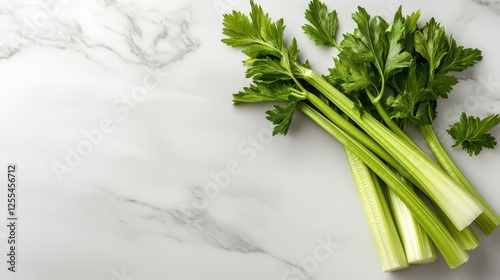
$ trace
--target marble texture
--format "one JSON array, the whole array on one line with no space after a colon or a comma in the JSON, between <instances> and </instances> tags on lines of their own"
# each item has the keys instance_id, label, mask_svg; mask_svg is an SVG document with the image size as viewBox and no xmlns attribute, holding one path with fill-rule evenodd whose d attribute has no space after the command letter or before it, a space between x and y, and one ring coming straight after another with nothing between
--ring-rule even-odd
<instances>
[{"instance_id":1,"label":"marble texture","mask_svg":"<svg viewBox=\"0 0 500 280\"><path fill-rule=\"evenodd\" d=\"M248 2L240 0L146 0L29 0L13 1L1 0L0 5L0 165L4 167L11 162L19 164L19 184L18 273L7 272L5 262L0 267L0 279L100 280L193 279L217 280L342 279L364 279L495 280L500 274L500 234L496 232L471 253L469 262L454 270L449 270L441 257L433 265L412 267L398 273L382 273L366 222L340 145L298 113L288 136L270 138L270 126L262 114L270 105L231 106L231 94L247 84L241 64L242 54L221 44L221 14L234 9L248 12ZM341 33L353 29L350 15L358 5L365 6L370 13L388 16L402 3L405 12L422 9L422 21L434 16L463 45L481 48L485 59L471 70L460 74L460 82L449 99L441 102L436 127L443 142L449 147L452 141L443 131L463 111L481 116L500 110L499 2L478 0L440 1L344 1L325 1L339 12ZM500 148L470 159L464 152L450 148L450 153L471 181L496 210L500 212ZM288 33L297 37L301 49L321 73L330 66L331 51L315 47L300 31L303 13L308 1L263 1L257 1L275 18L284 17ZM0 253L7 252L7 228L0 228ZM6 191L0 191L0 216L4 222ZM500 138L500 128L492 132Z\"/></svg>"}]
</instances>

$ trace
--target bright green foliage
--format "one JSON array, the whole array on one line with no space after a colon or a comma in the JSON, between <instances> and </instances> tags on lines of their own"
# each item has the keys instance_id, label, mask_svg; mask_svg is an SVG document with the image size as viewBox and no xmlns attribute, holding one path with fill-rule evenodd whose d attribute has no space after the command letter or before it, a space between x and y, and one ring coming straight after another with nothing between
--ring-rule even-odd
<instances>
[{"instance_id":1,"label":"bright green foliage","mask_svg":"<svg viewBox=\"0 0 500 280\"><path fill-rule=\"evenodd\" d=\"M463 112L460 119L457 123L451 125L447 131L453 138L456 141L453 147L460 145L470 156L479 154L483 148L493 149L497 143L494 137L489 132L494 127L500 123L500 114L493 114L483 119L473 116L469 116Z\"/></svg>"},{"instance_id":2,"label":"bright green foliage","mask_svg":"<svg viewBox=\"0 0 500 280\"><path fill-rule=\"evenodd\" d=\"M480 50L457 46L456 41L445 33L444 28L432 18L423 27L414 32L414 47L411 52L413 59L412 66L395 75L389 82L395 94L387 99L387 104L390 108L390 116L398 120L403 129L410 122L418 126L432 125L437 114L436 110L438 97L447 98L453 87L458 81L456 77L449 75L449 71L462 71L472 66L482 58Z\"/></svg>"},{"instance_id":3,"label":"bright green foliage","mask_svg":"<svg viewBox=\"0 0 500 280\"><path fill-rule=\"evenodd\" d=\"M251 12L249 17L237 11L224 15L224 23L223 34L228 36L221 40L229 46L243 48L243 53L250 57L243 63L248 66L246 77L255 80L254 84L233 95L233 103L276 101L292 101L287 107L276 105L273 110L267 111L267 119L276 125L272 134L287 134L296 105L297 98L292 95L294 80L302 74L297 70L308 66L307 62L303 64L298 63L299 50L295 38L293 38L289 47L284 44L284 32L285 28L283 19L272 22L268 14L264 12L260 6L251 1Z\"/></svg>"},{"instance_id":4,"label":"bright green foliage","mask_svg":"<svg viewBox=\"0 0 500 280\"><path fill-rule=\"evenodd\" d=\"M283 18L273 22L268 14L264 12L260 6L250 0L251 8L250 17L238 11L234 11L230 14L225 14L223 24L223 34L227 36L221 41L232 47L241 47L246 55L255 60L262 59L271 56L282 59L287 48L284 42L284 35L285 27ZM298 55L298 51L295 43L295 47L291 47L290 53L292 57Z\"/></svg>"},{"instance_id":5,"label":"bright green foliage","mask_svg":"<svg viewBox=\"0 0 500 280\"><path fill-rule=\"evenodd\" d=\"M290 79L290 75L287 69L285 69L278 59L274 59L267 56L266 58L255 60L249 69L247 70L246 75L247 78L254 78L254 79L269 83L279 81L285 81Z\"/></svg>"},{"instance_id":6,"label":"bright green foliage","mask_svg":"<svg viewBox=\"0 0 500 280\"><path fill-rule=\"evenodd\" d=\"M223 34L228 36L221 40L226 44L233 47L244 47L243 52L250 57L255 58L262 58L269 55L281 57L281 53L284 46L284 23L282 19L272 23L268 14L263 12L262 8L251 1L251 9L250 18L241 12L235 11L231 14L224 15L224 23Z\"/></svg>"},{"instance_id":7,"label":"bright green foliage","mask_svg":"<svg viewBox=\"0 0 500 280\"><path fill-rule=\"evenodd\" d=\"M281 134L286 135L289 129L292 120L293 114L297 105L297 101L295 101L284 107L277 105L274 106L274 110L270 110L265 113L269 116L265 117L272 122L275 126L273 130L273 135Z\"/></svg>"},{"instance_id":8,"label":"bright green foliage","mask_svg":"<svg viewBox=\"0 0 500 280\"><path fill-rule=\"evenodd\" d=\"M386 80L393 75L398 72L402 69L410 66L411 62L411 55L405 51L406 47L406 41L407 37L413 30L416 26L414 21L409 22L407 27L406 20L402 15L402 11L401 6L396 13L394 19L392 23L388 28L386 32L387 39L388 43L387 52L387 57L384 66L384 77ZM405 29L408 27L410 30Z\"/></svg>"},{"instance_id":9,"label":"bright green foliage","mask_svg":"<svg viewBox=\"0 0 500 280\"><path fill-rule=\"evenodd\" d=\"M278 101L290 101L290 91L292 86L288 83L277 83L267 84L256 82L248 87L244 87L243 90L236 94L233 94L233 100L235 104L240 103L253 103L257 102Z\"/></svg>"},{"instance_id":10,"label":"bright green foliage","mask_svg":"<svg viewBox=\"0 0 500 280\"><path fill-rule=\"evenodd\" d=\"M338 20L336 11L328 12L327 6L319 0L312 0L309 4L309 6L305 13L305 18L312 24L305 24L302 28L306 34L308 34L313 41L318 45L331 46L337 46L336 38L336 34L338 27Z\"/></svg>"},{"instance_id":11,"label":"bright green foliage","mask_svg":"<svg viewBox=\"0 0 500 280\"><path fill-rule=\"evenodd\" d=\"M427 88L431 90L436 97L440 97L447 98L452 88L459 81L454 77L447 74L451 71L462 71L472 66L478 61L482 59L481 51L477 49L467 48L457 45L456 41L451 36L448 38L443 27L431 19L423 28L415 33L415 50L425 58L427 62L421 62L428 64L429 75Z\"/></svg>"},{"instance_id":12,"label":"bright green foliage","mask_svg":"<svg viewBox=\"0 0 500 280\"><path fill-rule=\"evenodd\" d=\"M434 71L440 66L441 62L446 54L448 50L448 40L444 28L440 24L436 22L434 18L431 18L430 21L425 24L422 29L416 32L414 38L415 50L423 56L428 62L430 66L430 71Z\"/></svg>"},{"instance_id":13,"label":"bright green foliage","mask_svg":"<svg viewBox=\"0 0 500 280\"><path fill-rule=\"evenodd\" d=\"M436 116L436 104L435 97L426 87L428 79L428 64L420 64L418 67L414 61L411 66L406 70L394 76L390 81L392 88L398 94L389 96L387 100L387 104L391 109L390 116L399 120L401 126L404 130L409 122L419 126L431 124Z\"/></svg>"},{"instance_id":14,"label":"bright green foliage","mask_svg":"<svg viewBox=\"0 0 500 280\"><path fill-rule=\"evenodd\" d=\"M450 71L462 71L473 65L482 58L481 53L478 49L466 48L457 45L456 41L452 37L448 37L443 26L436 22L434 18L430 18L432 19L424 25L421 30L416 31L414 39L415 49L426 60L430 67L430 73L441 73L445 74ZM430 82L432 82L432 76Z\"/></svg>"},{"instance_id":15,"label":"bright green foliage","mask_svg":"<svg viewBox=\"0 0 500 280\"><path fill-rule=\"evenodd\" d=\"M462 46L458 46L454 38L450 37L449 41L449 45L448 52L444 59L443 64L440 69L440 72L457 71L462 71L474 65L478 61L482 59L481 51L477 50L479 49L466 48Z\"/></svg>"},{"instance_id":16,"label":"bright green foliage","mask_svg":"<svg viewBox=\"0 0 500 280\"><path fill-rule=\"evenodd\" d=\"M385 90L386 82L395 75L411 65L413 59L407 49L409 38L417 28L417 22L420 15L419 11L403 18L401 6L396 13L392 23L388 23L382 18L378 16L372 18L363 7L358 7L357 12L353 13L352 17L357 26L354 32L345 34L343 39L340 43L340 52L335 62L335 67L330 69L330 74L327 78L332 84L341 88L358 104L360 108L371 111L370 102L376 103L380 101ZM369 98L362 98L363 94Z\"/></svg>"}]
</instances>

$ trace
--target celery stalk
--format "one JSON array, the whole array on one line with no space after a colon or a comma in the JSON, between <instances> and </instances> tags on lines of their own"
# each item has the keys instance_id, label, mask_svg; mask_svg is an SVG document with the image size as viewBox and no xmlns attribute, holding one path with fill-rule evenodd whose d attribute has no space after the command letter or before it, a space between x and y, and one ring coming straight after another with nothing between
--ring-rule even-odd
<instances>
[{"instance_id":1,"label":"celery stalk","mask_svg":"<svg viewBox=\"0 0 500 280\"><path fill-rule=\"evenodd\" d=\"M496 227L500 226L500 217L475 189L460 171L444 148L431 125L426 125L424 126L420 126L420 131L432 152L442 167L449 175L452 178L478 201L484 207L484 211L475 221L476 223L486 235L490 235Z\"/></svg>"},{"instance_id":2,"label":"celery stalk","mask_svg":"<svg viewBox=\"0 0 500 280\"><path fill-rule=\"evenodd\" d=\"M458 230L444 213L440 208L435 205L433 205L438 215L441 219L446 227L461 247L465 250L473 250L478 246L480 242L479 238L474 231L471 226L466 227L461 231Z\"/></svg>"},{"instance_id":3,"label":"celery stalk","mask_svg":"<svg viewBox=\"0 0 500 280\"><path fill-rule=\"evenodd\" d=\"M320 75L309 69L303 67L303 78L318 90L342 111L385 149L410 173L429 196L437 203L459 230L463 229L472 223L483 211L482 205L473 197L456 184L436 163L399 137L378 121L368 114L361 115L358 111L352 109L355 107L353 102L326 81ZM322 111L333 110L313 94L307 94L306 97L315 107Z\"/></svg>"},{"instance_id":4,"label":"celery stalk","mask_svg":"<svg viewBox=\"0 0 500 280\"><path fill-rule=\"evenodd\" d=\"M372 172L355 154L345 147L345 151L349 165L361 202L372 236L374 240L378 255L384 272L400 270L409 266L405 254L405 252L384 194L378 178Z\"/></svg>"},{"instance_id":5,"label":"celery stalk","mask_svg":"<svg viewBox=\"0 0 500 280\"><path fill-rule=\"evenodd\" d=\"M331 135L337 139L342 145L346 146L358 157L394 191L398 195L411 211L415 218L421 225L438 248L448 264L452 268L459 266L468 260L468 255L460 246L442 223L423 201L413 192L406 187L401 181L399 176L390 169L380 158L375 155L368 149L313 108L303 103L299 103L297 108L310 118Z\"/></svg>"},{"instance_id":6,"label":"celery stalk","mask_svg":"<svg viewBox=\"0 0 500 280\"><path fill-rule=\"evenodd\" d=\"M434 262L436 260L436 256L433 244L426 232L413 216L410 210L396 194L393 190L389 188L388 193L390 204L392 208L398 230L405 249L407 259L410 264L425 264ZM413 189L413 186L402 177L401 180L409 189Z\"/></svg>"}]
</instances>

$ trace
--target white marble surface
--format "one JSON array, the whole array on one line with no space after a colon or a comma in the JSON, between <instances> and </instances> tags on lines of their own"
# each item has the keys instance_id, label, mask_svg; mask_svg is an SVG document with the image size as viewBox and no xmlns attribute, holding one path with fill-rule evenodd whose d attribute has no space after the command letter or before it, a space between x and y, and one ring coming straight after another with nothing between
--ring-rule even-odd
<instances>
[{"instance_id":1,"label":"white marble surface","mask_svg":"<svg viewBox=\"0 0 500 280\"><path fill-rule=\"evenodd\" d=\"M288 137L269 138L270 126L264 118L265 105L233 107L230 95L248 83L243 77L242 54L221 44L221 13L234 9L248 11L248 2L240 0L147 0L28 0L16 1L0 0L0 165L3 171L11 161L19 165L18 273L10 273L4 260L0 266L0 279L97 280L202 279L206 280L363 279L495 280L500 274L500 233L496 232L471 253L469 262L454 270L448 269L441 257L435 264L412 268L396 273L382 273L366 222L340 145L298 113ZM342 33L353 28L350 16L357 5L365 6L371 14L388 15L401 3L406 13L422 8L423 20L436 17L460 43L483 50L484 60L473 69L461 74L461 81L449 100L440 103L440 114L437 124L440 133L463 111L481 116L500 111L500 7L498 1L325 1L339 12ZM484 194L496 210L500 212L500 149L485 152L474 158L450 148L453 157L480 192ZM296 36L303 52L320 73L330 65L330 51L316 48L300 32L307 1L262 1L258 1L274 18L285 17L288 33ZM5 260L7 228L0 228L0 259ZM0 192L0 217L3 225L6 218L6 189ZM452 140L441 134L448 147ZM216 183L221 191L211 192ZM492 132L500 139L499 128Z\"/></svg>"}]
</instances>

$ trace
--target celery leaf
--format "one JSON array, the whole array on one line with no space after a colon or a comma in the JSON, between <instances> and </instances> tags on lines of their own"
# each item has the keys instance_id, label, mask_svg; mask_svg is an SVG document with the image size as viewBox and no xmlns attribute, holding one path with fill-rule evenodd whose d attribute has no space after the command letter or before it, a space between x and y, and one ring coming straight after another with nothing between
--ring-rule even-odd
<instances>
[{"instance_id":1,"label":"celery leaf","mask_svg":"<svg viewBox=\"0 0 500 280\"><path fill-rule=\"evenodd\" d=\"M497 143L494 137L489 132L494 127L500 123L500 114L493 114L483 119L473 116L468 116L463 112L460 119L457 123L451 125L447 131L452 137L456 141L453 147L461 145L462 149L468 152L470 156L479 154L483 148L493 149Z\"/></svg>"},{"instance_id":2,"label":"celery leaf","mask_svg":"<svg viewBox=\"0 0 500 280\"><path fill-rule=\"evenodd\" d=\"M266 118L274 124L275 124L273 131L273 136L279 134L286 135L289 129L292 120L293 114L295 110L297 105L297 101L294 101L284 107L279 105L275 105L273 110L270 110L266 112L268 116Z\"/></svg>"},{"instance_id":3,"label":"celery leaf","mask_svg":"<svg viewBox=\"0 0 500 280\"><path fill-rule=\"evenodd\" d=\"M242 103L250 103L263 102L274 101L279 102L286 101L290 101L290 97L291 85L287 83L276 83L268 84L260 83L256 82L248 87L244 87L243 90L233 95L233 101L235 104Z\"/></svg>"},{"instance_id":4,"label":"celery leaf","mask_svg":"<svg viewBox=\"0 0 500 280\"><path fill-rule=\"evenodd\" d=\"M338 20L336 11L328 12L327 6L319 0L312 0L309 4L308 8L305 13L305 17L310 24L306 24L302 26L303 31L318 45L329 46L337 46L336 38L336 34L338 27Z\"/></svg>"}]
</instances>

